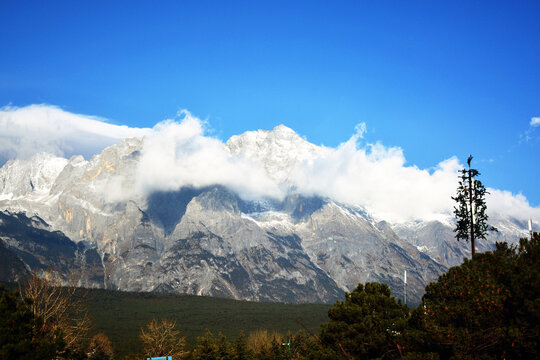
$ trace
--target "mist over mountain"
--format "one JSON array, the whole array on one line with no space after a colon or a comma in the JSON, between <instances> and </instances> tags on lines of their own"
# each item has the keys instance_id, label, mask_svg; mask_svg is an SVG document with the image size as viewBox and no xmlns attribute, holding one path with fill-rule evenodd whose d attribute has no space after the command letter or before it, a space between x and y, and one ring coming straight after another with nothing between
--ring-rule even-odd
<instances>
[{"instance_id":1,"label":"mist over mountain","mask_svg":"<svg viewBox=\"0 0 540 360\"><path fill-rule=\"evenodd\" d=\"M457 184L457 172L462 166L455 157L442 161L434 169L426 170L407 165L401 149L362 143L365 126L359 126L349 140L334 148L312 144L281 124L270 131L251 131L232 137L225 143L205 133L205 123L183 111L180 119L162 122L151 129L131 129L103 123L95 119L85 119L83 128L77 121L65 123L70 130L57 135L44 136L35 148L55 151L32 154L25 152L0 167L0 241L2 253L14 265L0 275L11 280L32 269L44 271L62 256L66 265L58 270L67 276L68 272L79 273L80 285L135 291L153 291L210 295L262 301L309 302L332 302L361 282L377 281L389 284L396 296L403 296L403 272L408 271L407 293L410 303L418 302L426 284L470 254L469 244L454 240L451 197ZM540 209L531 207L523 196L489 188L488 209L491 223L501 231L478 243L479 252L492 249L496 240L513 241L527 235L525 220L530 217L539 221ZM65 148L66 136L72 140L85 134L106 138L108 128L116 131L108 138L113 144L90 158L75 155L68 160L61 155L74 152ZM49 243L39 245L33 229L40 229L45 239L63 236L54 247L63 251L49 251ZM0 122L27 115L5 110ZM12 154L17 146L4 145L4 154ZM18 133L4 135L15 145ZM125 134L137 136L116 141Z\"/></svg>"}]
</instances>

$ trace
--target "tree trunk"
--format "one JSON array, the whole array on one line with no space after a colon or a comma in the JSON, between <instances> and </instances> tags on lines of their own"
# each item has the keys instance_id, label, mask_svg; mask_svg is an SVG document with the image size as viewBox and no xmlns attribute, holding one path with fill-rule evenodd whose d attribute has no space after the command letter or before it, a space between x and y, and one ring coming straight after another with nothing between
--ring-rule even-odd
<instances>
[{"instance_id":1,"label":"tree trunk","mask_svg":"<svg viewBox=\"0 0 540 360\"><path fill-rule=\"evenodd\" d=\"M471 259L474 258L475 252L475 248L474 227L474 215L473 210L474 212L473 203L473 198L472 179L470 165L469 166L468 174L469 192L469 198L470 220L470 227L471 249Z\"/></svg>"}]
</instances>

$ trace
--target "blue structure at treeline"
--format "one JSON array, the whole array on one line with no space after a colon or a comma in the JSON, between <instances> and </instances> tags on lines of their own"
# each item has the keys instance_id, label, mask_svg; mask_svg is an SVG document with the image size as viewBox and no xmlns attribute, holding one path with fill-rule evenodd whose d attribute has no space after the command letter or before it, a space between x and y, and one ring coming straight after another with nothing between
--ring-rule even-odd
<instances>
[{"instance_id":1,"label":"blue structure at treeline","mask_svg":"<svg viewBox=\"0 0 540 360\"><path fill-rule=\"evenodd\" d=\"M172 360L172 356L165 356L161 357L156 357L148 358L145 360Z\"/></svg>"}]
</instances>

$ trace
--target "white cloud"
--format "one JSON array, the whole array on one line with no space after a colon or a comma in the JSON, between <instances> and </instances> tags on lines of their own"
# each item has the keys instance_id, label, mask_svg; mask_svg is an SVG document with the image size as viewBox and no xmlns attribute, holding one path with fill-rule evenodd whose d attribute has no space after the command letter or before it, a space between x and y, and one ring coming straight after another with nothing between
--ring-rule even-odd
<instances>
[{"instance_id":1,"label":"white cloud","mask_svg":"<svg viewBox=\"0 0 540 360\"><path fill-rule=\"evenodd\" d=\"M278 197L282 195L277 184L268 177L263 168L242 157L233 156L226 150L224 145L220 140L204 135L203 123L186 111L182 111L179 115L183 117L181 121L167 120L156 125L151 133L145 139L138 170L137 183L139 188L146 192L154 190L176 190L184 186L202 187L216 184L220 184L228 187L245 197L251 199L263 196Z\"/></svg>"},{"instance_id":2,"label":"white cloud","mask_svg":"<svg viewBox=\"0 0 540 360\"><path fill-rule=\"evenodd\" d=\"M141 129L111 124L100 118L84 115L70 113L54 106L44 105L32 105L20 108L7 106L0 109L0 165L10 158L27 158L38 152L47 152L60 156L69 157L73 155L82 155L88 158L94 154L98 153L106 147L119 142L122 138L131 137L141 137L148 133L151 129Z\"/></svg>"},{"instance_id":3,"label":"white cloud","mask_svg":"<svg viewBox=\"0 0 540 360\"><path fill-rule=\"evenodd\" d=\"M378 218L394 222L399 222L415 219L444 220L452 210L451 197L455 190L457 171L460 167L456 158L451 158L440 163L433 172L420 169L415 166L406 166L402 150L397 147L388 148L379 143L359 147L354 135L349 141L332 150L330 155L299 165L294 174L293 180L299 190L308 194L321 194L346 203L364 206Z\"/></svg>"},{"instance_id":4,"label":"white cloud","mask_svg":"<svg viewBox=\"0 0 540 360\"><path fill-rule=\"evenodd\" d=\"M132 128L110 124L100 118L69 113L53 106L34 105L23 108L0 108L0 157L27 157L35 153L45 151L64 156L80 154L88 157L127 137L145 137L135 181L137 191L176 190L184 186L200 187L216 184L227 186L245 198L283 197L290 185L303 194L317 194L330 197L338 201L366 207L376 217L393 222L421 219L426 220L443 220L451 216L454 204L450 197L455 195L458 170L464 166L455 157L442 161L434 169L423 169L407 165L402 149L398 147L387 147L380 143L370 144L360 143L366 129L365 123L358 124L351 138L336 148L325 148L319 152L305 148L306 156L290 162L291 168L288 186L278 183L275 176L268 174L257 156L242 152L232 155L223 142L205 134L205 123L185 111L179 112L179 118L162 121L152 128ZM530 217L540 222L540 208L531 207L523 195L490 188L488 207L490 212L510 215L522 220ZM114 193L131 193L118 189ZM124 183L118 179L118 188ZM286 151L278 156L287 156Z\"/></svg>"},{"instance_id":5,"label":"white cloud","mask_svg":"<svg viewBox=\"0 0 540 360\"><path fill-rule=\"evenodd\" d=\"M532 117L530 122L530 126L536 126L540 125L540 117Z\"/></svg>"},{"instance_id":6,"label":"white cloud","mask_svg":"<svg viewBox=\"0 0 540 360\"><path fill-rule=\"evenodd\" d=\"M490 193L486 198L486 204L490 213L495 214L501 214L513 217L520 220L533 219L536 221L540 221L540 207L532 207L529 203L524 195L520 193L518 194L512 194L511 192L494 189L487 189Z\"/></svg>"}]
</instances>

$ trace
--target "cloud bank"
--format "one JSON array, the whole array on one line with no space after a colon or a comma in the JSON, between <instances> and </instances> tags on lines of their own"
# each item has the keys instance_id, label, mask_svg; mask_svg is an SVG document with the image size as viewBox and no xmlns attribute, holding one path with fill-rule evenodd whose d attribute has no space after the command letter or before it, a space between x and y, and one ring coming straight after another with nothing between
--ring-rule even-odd
<instances>
[{"instance_id":1,"label":"cloud bank","mask_svg":"<svg viewBox=\"0 0 540 360\"><path fill-rule=\"evenodd\" d=\"M86 159L100 152L106 147L116 143L127 137L141 137L149 133L151 129L142 129L116 125L108 123L102 118L71 113L54 106L41 104L18 108L8 106L0 108L0 165L13 158L28 158L37 152L45 152L64 157L70 157L74 155L83 155Z\"/></svg>"},{"instance_id":2,"label":"cloud bank","mask_svg":"<svg viewBox=\"0 0 540 360\"><path fill-rule=\"evenodd\" d=\"M349 141L330 151L328 156L309 162L301 163L295 171L293 180L299 191L311 194L322 194L342 202L363 206L378 218L393 222L399 222L416 219L444 221L452 211L451 197L454 193L457 181L457 172L461 167L457 159L452 158L439 163L433 171L419 169L415 166L405 166L405 158L401 149L396 147L388 148L379 143L360 146L353 136Z\"/></svg>"},{"instance_id":3,"label":"cloud bank","mask_svg":"<svg viewBox=\"0 0 540 360\"><path fill-rule=\"evenodd\" d=\"M540 125L540 117L532 117L530 122L530 126L536 126Z\"/></svg>"},{"instance_id":4,"label":"cloud bank","mask_svg":"<svg viewBox=\"0 0 540 360\"><path fill-rule=\"evenodd\" d=\"M364 207L377 218L393 222L416 220L443 220L451 218L454 204L452 200L457 184L457 171L463 167L456 157L444 160L430 170L407 165L402 149L398 147L387 147L380 143L363 143L362 137L366 130L364 123L359 125L349 140L334 148L307 146L301 150L297 147L309 144L296 135L280 140L278 146L285 154L295 152L286 183L278 183L260 158L244 153L232 154L222 141L207 134L205 130L206 124L186 111L180 112L178 118L162 121L152 128L132 128L110 124L99 118L69 113L56 107L45 105L33 105L23 108L1 108L0 113L0 154L6 157L27 157L35 153L44 151L63 156L83 154L86 158L127 137L145 138L135 179L136 189L144 192L176 190L184 186L202 187L217 184L224 185L247 199L272 198L283 198L291 188L302 194L327 196L341 202ZM524 195L489 188L488 207L490 214L501 213L522 220L530 218L540 222L540 207L531 207Z\"/></svg>"}]
</instances>

